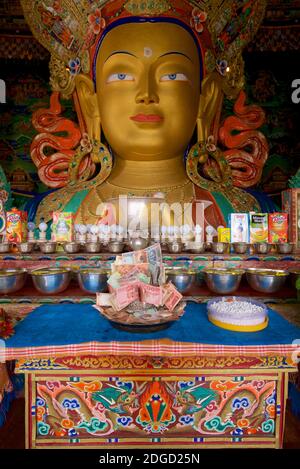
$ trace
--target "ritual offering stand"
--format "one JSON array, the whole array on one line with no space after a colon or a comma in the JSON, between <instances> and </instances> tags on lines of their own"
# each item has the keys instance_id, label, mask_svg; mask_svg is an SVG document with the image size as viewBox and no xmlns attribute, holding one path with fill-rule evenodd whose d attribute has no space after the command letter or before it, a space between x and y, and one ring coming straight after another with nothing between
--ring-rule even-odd
<instances>
[{"instance_id":1,"label":"ritual offering stand","mask_svg":"<svg viewBox=\"0 0 300 469\"><path fill-rule=\"evenodd\" d=\"M188 448L237 447L258 447L281 448L283 439L288 380L288 374L297 370L292 355L298 351L290 342L290 337L296 337L300 330L271 310L268 310L269 324L265 331L253 333L223 331L207 320L206 306L191 303L187 307L183 317L168 328L167 337L166 331L143 333L121 331L109 325L91 305L38 306L18 326L16 335L6 342L6 359L17 359L16 373L25 373L26 425L26 447L31 448L121 448L184 447ZM33 341L30 335L33 324L39 340Z\"/></svg>"}]
</instances>

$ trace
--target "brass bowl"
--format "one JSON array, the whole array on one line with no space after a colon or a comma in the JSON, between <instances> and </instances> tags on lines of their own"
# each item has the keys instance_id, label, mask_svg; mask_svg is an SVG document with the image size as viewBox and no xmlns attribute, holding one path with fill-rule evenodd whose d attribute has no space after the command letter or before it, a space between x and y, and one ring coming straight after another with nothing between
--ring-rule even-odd
<instances>
[{"instance_id":1,"label":"brass bowl","mask_svg":"<svg viewBox=\"0 0 300 469\"><path fill-rule=\"evenodd\" d=\"M125 243L121 241L109 241L107 247L108 252L118 254L118 253L122 253L125 246Z\"/></svg>"},{"instance_id":2,"label":"brass bowl","mask_svg":"<svg viewBox=\"0 0 300 469\"><path fill-rule=\"evenodd\" d=\"M247 252L249 245L248 243L244 242L235 242L233 243L232 243L235 253L240 254L245 254Z\"/></svg>"},{"instance_id":3,"label":"brass bowl","mask_svg":"<svg viewBox=\"0 0 300 469\"><path fill-rule=\"evenodd\" d=\"M56 242L41 242L43 243L39 243L39 247L42 252L46 254L51 254L56 252Z\"/></svg>"},{"instance_id":4,"label":"brass bowl","mask_svg":"<svg viewBox=\"0 0 300 469\"><path fill-rule=\"evenodd\" d=\"M252 288L257 291L265 293L273 293L281 289L285 282L289 274L288 272L283 270L251 268L246 270L246 275L247 281Z\"/></svg>"},{"instance_id":5,"label":"brass bowl","mask_svg":"<svg viewBox=\"0 0 300 469\"><path fill-rule=\"evenodd\" d=\"M11 247L10 243L5 242L1 242L0 245L0 253L6 253L10 251L10 247Z\"/></svg>"},{"instance_id":6,"label":"brass bowl","mask_svg":"<svg viewBox=\"0 0 300 469\"><path fill-rule=\"evenodd\" d=\"M87 242L89 243L85 243L84 246L85 252L90 253L100 253L101 251L101 243L99 242Z\"/></svg>"},{"instance_id":7,"label":"brass bowl","mask_svg":"<svg viewBox=\"0 0 300 469\"><path fill-rule=\"evenodd\" d=\"M27 276L27 272L26 269L2 269L0 272L0 294L10 294L15 292L23 288L25 284Z\"/></svg>"},{"instance_id":8,"label":"brass bowl","mask_svg":"<svg viewBox=\"0 0 300 469\"><path fill-rule=\"evenodd\" d=\"M97 268L82 268L77 273L77 278L80 288L84 291L88 293L106 292L108 288L108 283L107 285L108 278L111 272L109 270Z\"/></svg>"},{"instance_id":9,"label":"brass bowl","mask_svg":"<svg viewBox=\"0 0 300 469\"><path fill-rule=\"evenodd\" d=\"M234 292L238 289L243 275L245 271L241 269L231 269L213 268L203 269L204 274L204 278L207 285L209 289L215 293L220 294L230 294Z\"/></svg>"},{"instance_id":10,"label":"brass bowl","mask_svg":"<svg viewBox=\"0 0 300 469\"><path fill-rule=\"evenodd\" d=\"M169 252L174 254L178 254L182 252L184 247L183 243L180 241L173 241L168 243L168 248Z\"/></svg>"},{"instance_id":11,"label":"brass bowl","mask_svg":"<svg viewBox=\"0 0 300 469\"><path fill-rule=\"evenodd\" d=\"M71 254L80 252L81 246L81 244L76 242L68 242L63 244L63 248L65 252Z\"/></svg>"},{"instance_id":12,"label":"brass bowl","mask_svg":"<svg viewBox=\"0 0 300 469\"><path fill-rule=\"evenodd\" d=\"M205 252L206 246L205 242L201 242L191 241L186 244L186 246L188 251L192 253L197 254Z\"/></svg>"},{"instance_id":13,"label":"brass bowl","mask_svg":"<svg viewBox=\"0 0 300 469\"><path fill-rule=\"evenodd\" d=\"M230 243L220 242L214 242L212 243L211 244L211 248L213 253L219 254L223 254L223 253L227 252L229 244Z\"/></svg>"},{"instance_id":14,"label":"brass bowl","mask_svg":"<svg viewBox=\"0 0 300 469\"><path fill-rule=\"evenodd\" d=\"M35 243L31 242L24 242L19 244L18 245L18 250L22 253L30 253L34 250L35 246Z\"/></svg>"},{"instance_id":15,"label":"brass bowl","mask_svg":"<svg viewBox=\"0 0 300 469\"><path fill-rule=\"evenodd\" d=\"M277 252L281 254L288 254L292 253L294 248L294 244L293 243L285 242L284 243L280 243L276 244Z\"/></svg>"},{"instance_id":16,"label":"brass bowl","mask_svg":"<svg viewBox=\"0 0 300 469\"><path fill-rule=\"evenodd\" d=\"M182 294L184 294L188 292L192 286L194 286L196 282L196 271L181 269L183 268L172 268L170 269L166 269L165 273L167 282L172 282L178 291Z\"/></svg>"},{"instance_id":17,"label":"brass bowl","mask_svg":"<svg viewBox=\"0 0 300 469\"><path fill-rule=\"evenodd\" d=\"M270 252L272 245L273 244L267 243L254 243L253 245L255 253L260 254L267 254Z\"/></svg>"},{"instance_id":18,"label":"brass bowl","mask_svg":"<svg viewBox=\"0 0 300 469\"><path fill-rule=\"evenodd\" d=\"M32 280L35 287L39 292L43 294L52 295L60 293L67 289L70 283L72 274L71 270L66 268L42 268L31 271Z\"/></svg>"},{"instance_id":19,"label":"brass bowl","mask_svg":"<svg viewBox=\"0 0 300 469\"><path fill-rule=\"evenodd\" d=\"M149 242L148 239L142 237L138 237L136 238L131 238L128 242L128 244L132 250L140 250L144 249L148 246Z\"/></svg>"}]
</instances>

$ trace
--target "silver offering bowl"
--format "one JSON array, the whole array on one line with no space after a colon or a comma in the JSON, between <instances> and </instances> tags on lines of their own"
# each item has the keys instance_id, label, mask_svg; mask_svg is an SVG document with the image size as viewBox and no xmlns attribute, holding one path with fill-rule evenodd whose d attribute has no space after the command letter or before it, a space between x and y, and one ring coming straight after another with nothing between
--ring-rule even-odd
<instances>
[{"instance_id":1,"label":"silver offering bowl","mask_svg":"<svg viewBox=\"0 0 300 469\"><path fill-rule=\"evenodd\" d=\"M245 254L247 252L249 245L248 243L244 242L236 242L232 243L234 250L235 253L240 254Z\"/></svg>"},{"instance_id":2,"label":"silver offering bowl","mask_svg":"<svg viewBox=\"0 0 300 469\"><path fill-rule=\"evenodd\" d=\"M26 269L2 269L0 272L0 294L10 294L15 292L23 288L25 284L27 276L27 272Z\"/></svg>"},{"instance_id":3,"label":"silver offering bowl","mask_svg":"<svg viewBox=\"0 0 300 469\"><path fill-rule=\"evenodd\" d=\"M188 292L191 287L195 284L196 280L196 272L194 271L186 270L179 268L178 269L174 268L175 269L167 269L165 273L167 282L172 282L178 291L182 294L184 294Z\"/></svg>"},{"instance_id":4,"label":"silver offering bowl","mask_svg":"<svg viewBox=\"0 0 300 469\"><path fill-rule=\"evenodd\" d=\"M243 275L245 271L240 269L223 269L213 268L204 270L204 278L207 285L209 289L215 293L220 294L230 294L234 292L238 289Z\"/></svg>"},{"instance_id":5,"label":"silver offering bowl","mask_svg":"<svg viewBox=\"0 0 300 469\"><path fill-rule=\"evenodd\" d=\"M101 243L99 242L88 242L84 244L84 246L85 252L90 253L100 253L101 249Z\"/></svg>"},{"instance_id":6,"label":"silver offering bowl","mask_svg":"<svg viewBox=\"0 0 300 469\"><path fill-rule=\"evenodd\" d=\"M80 252L81 246L81 244L76 242L68 242L63 244L63 248L65 252L71 254Z\"/></svg>"},{"instance_id":7,"label":"silver offering bowl","mask_svg":"<svg viewBox=\"0 0 300 469\"><path fill-rule=\"evenodd\" d=\"M109 241L107 248L108 252L116 254L121 253L122 253L123 250L125 246L125 244L124 242L115 240L116 241Z\"/></svg>"},{"instance_id":8,"label":"silver offering bowl","mask_svg":"<svg viewBox=\"0 0 300 469\"><path fill-rule=\"evenodd\" d=\"M51 254L56 252L56 242L52 242L48 241L50 242L43 242L39 243L40 250L44 253L47 254Z\"/></svg>"},{"instance_id":9,"label":"silver offering bowl","mask_svg":"<svg viewBox=\"0 0 300 469\"><path fill-rule=\"evenodd\" d=\"M10 251L10 243L5 242L1 242L0 245L0 253L6 253Z\"/></svg>"},{"instance_id":10,"label":"silver offering bowl","mask_svg":"<svg viewBox=\"0 0 300 469\"><path fill-rule=\"evenodd\" d=\"M90 268L80 269L77 273L77 278L80 288L84 291L88 293L106 292L108 287L107 281L110 274L110 271L104 269Z\"/></svg>"},{"instance_id":11,"label":"silver offering bowl","mask_svg":"<svg viewBox=\"0 0 300 469\"><path fill-rule=\"evenodd\" d=\"M133 238L129 239L128 244L132 250L139 250L144 249L148 246L149 242L148 239L141 237L135 237L137 238Z\"/></svg>"},{"instance_id":12,"label":"silver offering bowl","mask_svg":"<svg viewBox=\"0 0 300 469\"><path fill-rule=\"evenodd\" d=\"M72 273L70 269L64 268L45 268L41 269L36 269L31 272L33 283L35 287L39 292L43 294L52 295L60 293L67 289L71 280Z\"/></svg>"},{"instance_id":13,"label":"silver offering bowl","mask_svg":"<svg viewBox=\"0 0 300 469\"><path fill-rule=\"evenodd\" d=\"M168 242L168 248L169 252L174 254L178 254L182 252L184 248L184 244L181 241L175 240L176 241Z\"/></svg>"},{"instance_id":14,"label":"silver offering bowl","mask_svg":"<svg viewBox=\"0 0 300 469\"><path fill-rule=\"evenodd\" d=\"M192 253L197 254L205 252L206 246L205 242L191 241L185 244L188 251Z\"/></svg>"},{"instance_id":15,"label":"silver offering bowl","mask_svg":"<svg viewBox=\"0 0 300 469\"><path fill-rule=\"evenodd\" d=\"M228 245L230 243L220 242L214 242L210 244L212 245L211 246L212 252L218 254L222 254L227 251Z\"/></svg>"},{"instance_id":16,"label":"silver offering bowl","mask_svg":"<svg viewBox=\"0 0 300 469\"><path fill-rule=\"evenodd\" d=\"M252 288L257 291L267 293L273 293L281 289L284 284L289 273L283 270L263 269L250 268L246 270L246 275L247 281Z\"/></svg>"},{"instance_id":17,"label":"silver offering bowl","mask_svg":"<svg viewBox=\"0 0 300 469\"><path fill-rule=\"evenodd\" d=\"M253 244L255 253L260 254L266 254L270 252L272 245L273 244L267 243L255 243Z\"/></svg>"},{"instance_id":18,"label":"silver offering bowl","mask_svg":"<svg viewBox=\"0 0 300 469\"><path fill-rule=\"evenodd\" d=\"M24 242L19 244L18 245L18 250L22 253L30 253L34 250L35 246L35 243L31 242Z\"/></svg>"},{"instance_id":19,"label":"silver offering bowl","mask_svg":"<svg viewBox=\"0 0 300 469\"><path fill-rule=\"evenodd\" d=\"M294 248L294 244L292 243L286 242L282 242L284 243L280 243L276 244L277 252L281 254L287 254L292 253Z\"/></svg>"}]
</instances>

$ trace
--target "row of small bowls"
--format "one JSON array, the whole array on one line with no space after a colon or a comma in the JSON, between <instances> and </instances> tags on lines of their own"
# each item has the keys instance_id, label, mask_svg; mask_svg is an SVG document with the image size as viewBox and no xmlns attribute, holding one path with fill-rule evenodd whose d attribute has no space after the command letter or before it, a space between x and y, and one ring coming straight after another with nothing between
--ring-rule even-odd
<instances>
[{"instance_id":1,"label":"row of small bowls","mask_svg":"<svg viewBox=\"0 0 300 469\"><path fill-rule=\"evenodd\" d=\"M203 285L203 280L211 291L217 294L229 294L234 293L239 287L244 273L248 283L254 290L265 293L274 293L282 288L289 274L286 270L273 269L251 268L245 269L207 268L198 272L183 269L179 267L173 268L169 271L167 269L167 276L181 293L187 293L192 287ZM300 268L299 271L295 271L295 275L300 275Z\"/></svg>"},{"instance_id":2,"label":"row of small bowls","mask_svg":"<svg viewBox=\"0 0 300 469\"><path fill-rule=\"evenodd\" d=\"M106 291L107 287L107 281L110 274L109 270L93 268L80 269L75 272L68 268L58 268L52 267L50 268L35 269L31 271L27 271L26 269L5 269L0 271L0 294L10 294L22 289L25 285L29 273L30 274L35 288L39 293L50 295L54 295L62 292L68 288L74 273L77 278L78 284L82 290L89 293L93 293Z\"/></svg>"},{"instance_id":3,"label":"row of small bowls","mask_svg":"<svg viewBox=\"0 0 300 469\"><path fill-rule=\"evenodd\" d=\"M219 294L230 294L236 291L239 287L242 277L245 273L249 285L256 291L267 293L273 293L279 290L284 284L289 272L281 270L250 268L245 270L241 269L236 269L208 268L201 271L190 270L179 267L166 268L166 280L172 282L181 293L187 293L192 287L201 286L203 283L203 277L210 291ZM41 294L54 295L60 293L67 289L74 274L76 276L79 286L84 292L91 293L102 292L107 290L107 281L110 274L110 270L101 268L82 268L76 271L66 268L53 268L36 269L29 272L25 269L7 269L0 271L0 294L9 294L17 291L24 287L28 273L31 275L34 286ZM300 270L293 273L300 276Z\"/></svg>"},{"instance_id":4,"label":"row of small bowls","mask_svg":"<svg viewBox=\"0 0 300 469\"><path fill-rule=\"evenodd\" d=\"M99 242L87 242L83 244L77 242L59 243L49 241L36 243L32 242L26 242L14 244L20 253L27 254L33 252L37 247L45 254L51 254L56 253L58 245L62 245L65 252L69 254L74 254L82 251L95 254L105 251L115 254L123 252L126 247L136 250L143 249L147 247L149 243L147 239L143 238L136 238L128 241L111 240L106 244ZM220 254L229 253L231 245L235 253L240 254L244 254L248 252L251 246L255 254L268 254L271 250L273 245L269 243L256 243L252 244L240 242L234 243L217 242L209 243L192 241L184 245L180 240L162 244L163 250L174 254L178 254L187 251L195 254L199 254L209 250L216 254ZM278 253L283 254L293 253L294 243L279 243L275 245ZM12 245L9 243L0 243L0 253L6 253L11 251Z\"/></svg>"}]
</instances>

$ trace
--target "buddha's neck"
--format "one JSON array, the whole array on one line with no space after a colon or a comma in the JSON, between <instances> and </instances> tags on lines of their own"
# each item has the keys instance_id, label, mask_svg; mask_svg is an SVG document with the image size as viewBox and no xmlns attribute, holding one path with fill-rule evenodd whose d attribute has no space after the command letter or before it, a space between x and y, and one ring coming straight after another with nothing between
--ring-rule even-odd
<instances>
[{"instance_id":1,"label":"buddha's neck","mask_svg":"<svg viewBox=\"0 0 300 469\"><path fill-rule=\"evenodd\" d=\"M155 161L138 161L126 160L122 158L116 158L116 160L108 181L109 182L123 188L134 189L138 189L165 188L176 185L184 184L188 180L182 156L181 156L170 159Z\"/></svg>"}]
</instances>

